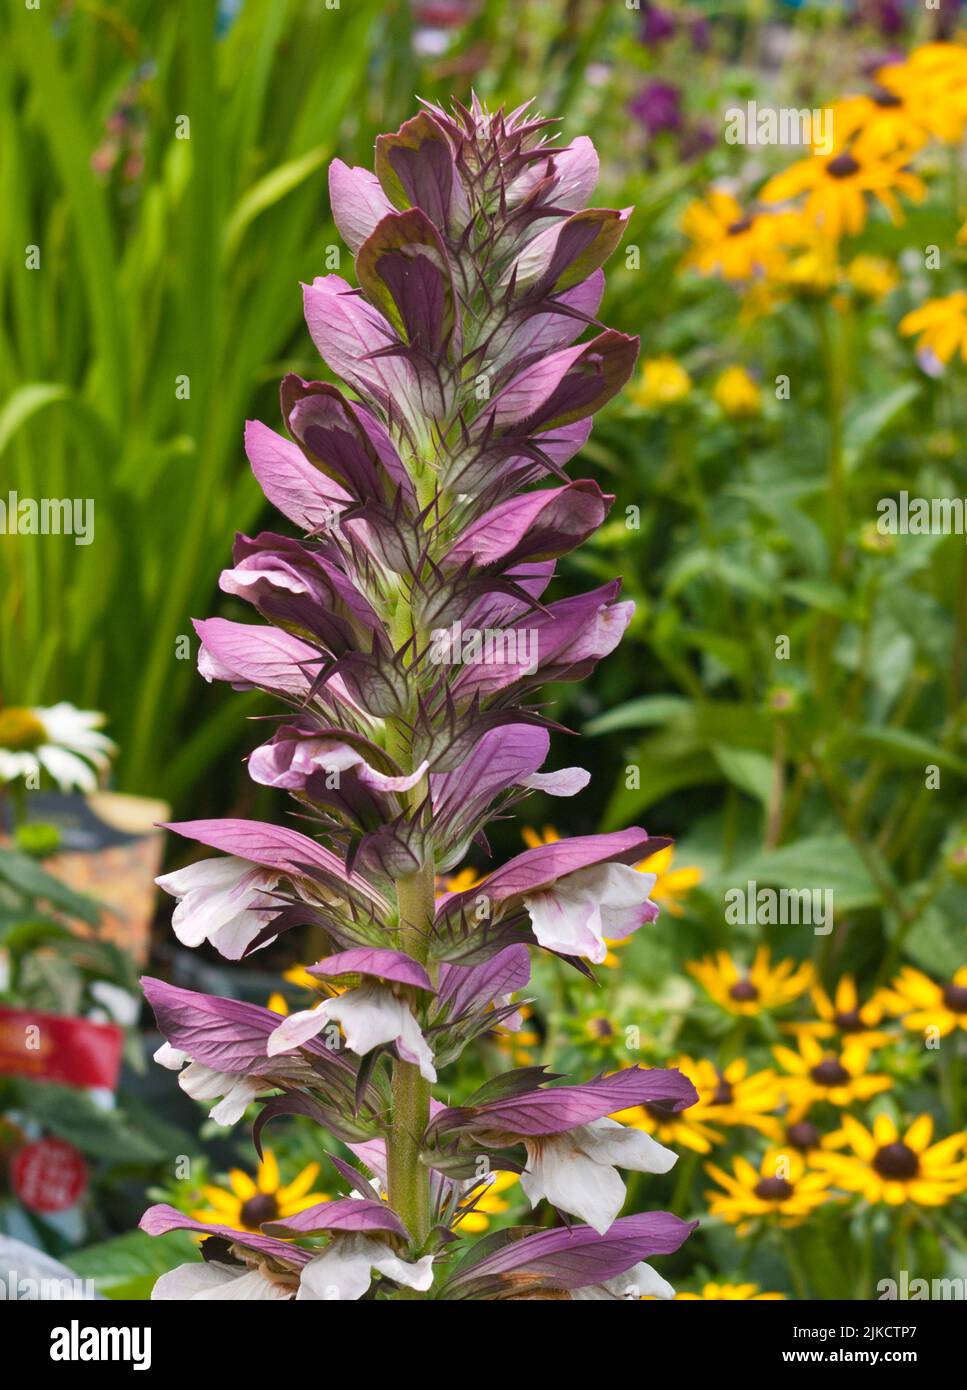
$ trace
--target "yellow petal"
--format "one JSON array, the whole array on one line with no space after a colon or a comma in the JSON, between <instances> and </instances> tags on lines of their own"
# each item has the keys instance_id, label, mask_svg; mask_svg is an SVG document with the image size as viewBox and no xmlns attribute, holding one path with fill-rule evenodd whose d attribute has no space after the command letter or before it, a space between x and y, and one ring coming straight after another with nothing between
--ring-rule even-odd
<instances>
[{"instance_id":1,"label":"yellow petal","mask_svg":"<svg viewBox=\"0 0 967 1390\"><path fill-rule=\"evenodd\" d=\"M245 1202L255 1195L257 1191L256 1184L248 1174L239 1169L233 1169L229 1174L229 1179L232 1190L241 1202Z\"/></svg>"},{"instance_id":2,"label":"yellow petal","mask_svg":"<svg viewBox=\"0 0 967 1390\"><path fill-rule=\"evenodd\" d=\"M297 1176L290 1184L283 1188L278 1188L277 1197L279 1204L283 1205L295 1199L302 1197L312 1186L320 1170L319 1162L310 1162Z\"/></svg>"},{"instance_id":3,"label":"yellow petal","mask_svg":"<svg viewBox=\"0 0 967 1390\"><path fill-rule=\"evenodd\" d=\"M266 1149L257 1173L257 1183L259 1191L265 1194L274 1194L279 1190L280 1176L277 1161L272 1150Z\"/></svg>"}]
</instances>

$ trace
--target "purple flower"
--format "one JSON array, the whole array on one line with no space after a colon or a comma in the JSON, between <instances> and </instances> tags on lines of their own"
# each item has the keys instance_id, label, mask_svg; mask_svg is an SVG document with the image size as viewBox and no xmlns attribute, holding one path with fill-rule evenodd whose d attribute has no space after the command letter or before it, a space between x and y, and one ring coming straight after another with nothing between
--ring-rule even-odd
<instances>
[{"instance_id":1,"label":"purple flower","mask_svg":"<svg viewBox=\"0 0 967 1390\"><path fill-rule=\"evenodd\" d=\"M220 582L223 594L252 605L253 621L197 620L201 676L272 696L280 715L247 760L252 781L290 794L299 829L240 819L188 821L167 828L218 853L162 876L179 940L240 960L289 930L311 927L324 955L310 970L321 984L318 1005L287 1015L146 979L144 987L166 1040L156 1058L224 1124L256 1105L255 1146L267 1124L298 1114L345 1142L388 1194L384 1202L355 1167L333 1160L354 1193L249 1234L204 1227L218 1241L204 1265L185 1265L158 1280L156 1297L203 1299L352 1299L426 1293L443 1278L438 1258L481 1193L480 1149L521 1177L526 1196L588 1219L590 1226L478 1249L444 1284L447 1296L504 1298L515 1288L553 1288L592 1300L671 1291L643 1258L678 1246L689 1229L669 1216L617 1218L625 1193L619 1169L665 1172L675 1155L608 1117L634 1104L689 1105L695 1090L676 1072L638 1069L567 1086L534 1067L491 1078L465 1106L446 1107L429 1094L438 1072L496 1024L514 1028L533 948L600 962L607 944L654 920L653 879L631 866L662 844L638 829L544 845L492 870L476 889L435 900L435 875L457 867L472 843L486 851L486 824L532 792L576 796L591 776L580 766L547 765L553 723L538 704L542 680L584 680L621 639L634 611L616 581L565 599L549 591L557 562L603 524L614 498L565 470L588 439L592 417L620 392L633 372L639 342L598 322L606 265L633 212L591 206L599 159L586 136L564 145L529 106L490 113L473 97L469 107L426 105L397 131L377 138L374 171L332 162L329 184L333 218L355 260L347 276L325 274L302 286L306 325L331 381L286 375L279 390L283 434L255 421L245 427L245 452L267 499L296 530L239 535ZM635 104L649 131L681 125L678 90L654 83ZM168 1208L153 1208L142 1224L153 1233L198 1225Z\"/></svg>"},{"instance_id":2,"label":"purple flower","mask_svg":"<svg viewBox=\"0 0 967 1390\"><path fill-rule=\"evenodd\" d=\"M682 91L674 84L662 81L654 81L647 84L631 101L629 110L644 126L649 136L653 137L663 132L674 132L680 130L683 124Z\"/></svg>"},{"instance_id":3,"label":"purple flower","mask_svg":"<svg viewBox=\"0 0 967 1390\"><path fill-rule=\"evenodd\" d=\"M640 36L643 44L649 47L656 47L670 39L674 36L676 28L676 18L670 11L664 10L653 4L647 4L642 17Z\"/></svg>"},{"instance_id":4,"label":"purple flower","mask_svg":"<svg viewBox=\"0 0 967 1390\"><path fill-rule=\"evenodd\" d=\"M586 1226L551 1230L506 1243L476 1260L472 1252L448 1281L441 1294L448 1298L525 1298L565 1291L595 1291L592 1297L615 1297L607 1285L638 1266L645 1256L675 1252L698 1223L686 1223L666 1212L656 1212L625 1217L615 1222L605 1236Z\"/></svg>"}]
</instances>

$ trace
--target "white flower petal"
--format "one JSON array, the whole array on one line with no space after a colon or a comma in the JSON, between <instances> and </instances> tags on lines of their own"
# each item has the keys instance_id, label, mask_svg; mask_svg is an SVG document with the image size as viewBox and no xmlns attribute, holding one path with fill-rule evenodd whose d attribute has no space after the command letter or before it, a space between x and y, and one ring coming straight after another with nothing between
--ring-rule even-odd
<instances>
[{"instance_id":1,"label":"white flower petal","mask_svg":"<svg viewBox=\"0 0 967 1390\"><path fill-rule=\"evenodd\" d=\"M292 1300L294 1290L265 1278L257 1271L243 1270L216 1262L184 1264L161 1276L156 1282L151 1295L152 1300L205 1301L269 1301Z\"/></svg>"},{"instance_id":2,"label":"white flower petal","mask_svg":"<svg viewBox=\"0 0 967 1390\"><path fill-rule=\"evenodd\" d=\"M268 1037L266 1050L269 1057L296 1049L310 1039L318 1035L330 1020L328 1005L331 1001L325 1002L308 1010L298 1011L287 1016L273 1031Z\"/></svg>"},{"instance_id":3,"label":"white flower petal","mask_svg":"<svg viewBox=\"0 0 967 1390\"><path fill-rule=\"evenodd\" d=\"M338 1301L357 1300L367 1292L371 1281L371 1272L374 1268L385 1276L414 1289L425 1291L431 1286L433 1257L427 1256L414 1263L403 1261L385 1241L366 1235L355 1233L335 1235L326 1249L305 1265L302 1272L297 1299Z\"/></svg>"},{"instance_id":4,"label":"white flower petal","mask_svg":"<svg viewBox=\"0 0 967 1390\"><path fill-rule=\"evenodd\" d=\"M581 1134L581 1130L525 1141L528 1154L527 1168L520 1178L521 1186L533 1206L543 1197L559 1208L581 1218L601 1234L605 1234L621 1211L626 1196L624 1183L615 1168L597 1163L584 1152L575 1138Z\"/></svg>"},{"instance_id":5,"label":"white flower petal","mask_svg":"<svg viewBox=\"0 0 967 1390\"><path fill-rule=\"evenodd\" d=\"M599 1163L619 1166L629 1170L651 1173L666 1173L676 1164L678 1155L658 1142L645 1132L623 1125L609 1118L602 1118L586 1125L574 1133L581 1136L577 1141L585 1153Z\"/></svg>"},{"instance_id":6,"label":"white flower petal","mask_svg":"<svg viewBox=\"0 0 967 1390\"><path fill-rule=\"evenodd\" d=\"M169 1042L165 1041L153 1054L153 1060L167 1069L179 1071L189 1059L186 1053L173 1047Z\"/></svg>"},{"instance_id":7,"label":"white flower petal","mask_svg":"<svg viewBox=\"0 0 967 1390\"><path fill-rule=\"evenodd\" d=\"M606 940L625 938L658 913L648 895L655 882L655 875L640 873L626 865L607 863L587 867L564 876L548 888L524 896L524 904L530 915L536 939L546 948L565 954L579 955L600 964L607 954Z\"/></svg>"}]
</instances>

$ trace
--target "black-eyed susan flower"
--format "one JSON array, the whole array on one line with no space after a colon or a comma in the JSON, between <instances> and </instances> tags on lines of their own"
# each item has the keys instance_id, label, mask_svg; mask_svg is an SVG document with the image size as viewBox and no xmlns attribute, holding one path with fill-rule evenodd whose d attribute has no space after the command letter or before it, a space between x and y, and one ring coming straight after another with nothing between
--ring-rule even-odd
<instances>
[{"instance_id":1,"label":"black-eyed susan flower","mask_svg":"<svg viewBox=\"0 0 967 1390\"><path fill-rule=\"evenodd\" d=\"M687 371L671 356L667 354L644 361L638 380L629 385L628 393L632 401L643 409L654 410L677 404L688 397L692 389L692 381Z\"/></svg>"},{"instance_id":2,"label":"black-eyed susan flower","mask_svg":"<svg viewBox=\"0 0 967 1390\"><path fill-rule=\"evenodd\" d=\"M926 975L910 966L904 966L890 987L879 992L878 999L888 1012L900 1018L904 1028L918 1032L935 1031L938 1036L947 1036L958 1029L967 1031L967 966L961 967L949 982L942 984L935 982Z\"/></svg>"},{"instance_id":3,"label":"black-eyed susan flower","mask_svg":"<svg viewBox=\"0 0 967 1390\"><path fill-rule=\"evenodd\" d=\"M675 1296L678 1301L760 1301L783 1300L787 1296L780 1292L762 1292L756 1283L722 1283L712 1281L704 1283L700 1292L677 1292Z\"/></svg>"},{"instance_id":4,"label":"black-eyed susan flower","mask_svg":"<svg viewBox=\"0 0 967 1390\"><path fill-rule=\"evenodd\" d=\"M888 258L864 253L856 256L847 264L845 273L847 282L856 295L866 300L875 301L885 297L898 285L900 277L897 268Z\"/></svg>"},{"instance_id":5,"label":"black-eyed susan flower","mask_svg":"<svg viewBox=\"0 0 967 1390\"><path fill-rule=\"evenodd\" d=\"M824 1136L816 1124L807 1117L787 1123L782 1143L793 1147L805 1156L821 1148L824 1141Z\"/></svg>"},{"instance_id":6,"label":"black-eyed susan flower","mask_svg":"<svg viewBox=\"0 0 967 1390\"><path fill-rule=\"evenodd\" d=\"M708 1059L699 1059L692 1072L684 1065L685 1059L677 1065L694 1083L701 1099L707 1101L706 1116L714 1124L728 1127L749 1126L776 1143L782 1137L782 1125L772 1113L778 1108L783 1097L781 1080L770 1067L750 1073L747 1059L739 1057L720 1069Z\"/></svg>"},{"instance_id":7,"label":"black-eyed susan flower","mask_svg":"<svg viewBox=\"0 0 967 1390\"><path fill-rule=\"evenodd\" d=\"M930 43L913 50L904 62L888 64L878 69L874 77L881 88L901 98L914 121L936 138L949 143L959 142L967 123L967 50L960 45L945 43Z\"/></svg>"},{"instance_id":8,"label":"black-eyed susan flower","mask_svg":"<svg viewBox=\"0 0 967 1390\"><path fill-rule=\"evenodd\" d=\"M769 948L763 946L757 950L752 966L745 973L725 950L687 964L686 968L699 982L719 1007L732 1014L750 1016L783 1007L793 1001L809 988L815 976L810 961L799 964L788 958L771 966Z\"/></svg>"},{"instance_id":9,"label":"black-eyed susan flower","mask_svg":"<svg viewBox=\"0 0 967 1390\"><path fill-rule=\"evenodd\" d=\"M704 275L717 275L730 282L746 282L768 274L782 254L782 243L786 227L783 214L755 211L747 213L730 193L713 187L705 196L690 203L683 214L681 225L692 244L684 262Z\"/></svg>"},{"instance_id":10,"label":"black-eyed susan flower","mask_svg":"<svg viewBox=\"0 0 967 1390\"><path fill-rule=\"evenodd\" d=\"M837 146L851 144L862 153L877 157L889 156L902 152L909 156L929 141L931 132L923 122L923 104L911 91L893 90L886 86L877 86L872 93L849 96L832 105L832 118Z\"/></svg>"},{"instance_id":11,"label":"black-eyed susan flower","mask_svg":"<svg viewBox=\"0 0 967 1390\"><path fill-rule=\"evenodd\" d=\"M905 156L876 157L855 147L826 155L812 154L769 180L759 195L765 204L777 204L806 194L803 213L834 243L845 235L857 235L866 226L869 198L874 197L886 208L894 222L903 221L897 195L901 194L913 201L921 201L926 191L922 180L905 167Z\"/></svg>"},{"instance_id":12,"label":"black-eyed susan flower","mask_svg":"<svg viewBox=\"0 0 967 1390\"><path fill-rule=\"evenodd\" d=\"M713 399L725 415L732 419L745 419L757 417L761 412L761 390L756 382L742 365L733 365L726 368L718 377L712 391Z\"/></svg>"},{"instance_id":13,"label":"black-eyed susan flower","mask_svg":"<svg viewBox=\"0 0 967 1390\"><path fill-rule=\"evenodd\" d=\"M696 1059L683 1054L671 1062L696 1088L698 1100L684 1111L673 1113L662 1107L638 1106L614 1116L621 1122L643 1130L670 1147L683 1147L703 1155L724 1140L724 1129L747 1125L775 1142L782 1136L782 1125L770 1112L779 1106L783 1094L775 1073L770 1070L749 1074L746 1059L736 1059L721 1070L709 1059Z\"/></svg>"},{"instance_id":14,"label":"black-eyed susan flower","mask_svg":"<svg viewBox=\"0 0 967 1390\"><path fill-rule=\"evenodd\" d=\"M790 1105L790 1118L800 1119L813 1104L825 1101L841 1109L889 1090L893 1083L891 1077L869 1072L870 1048L858 1042L848 1042L839 1050L825 1049L819 1039L809 1035L799 1037L799 1051L781 1045L773 1048L773 1053L786 1075L781 1081Z\"/></svg>"},{"instance_id":15,"label":"black-eyed susan flower","mask_svg":"<svg viewBox=\"0 0 967 1390\"><path fill-rule=\"evenodd\" d=\"M655 874L656 881L648 896L672 916L681 917L684 913L683 902L692 889L702 882L703 870L696 866L673 867L675 848L670 845L644 858L634 866L638 872Z\"/></svg>"},{"instance_id":16,"label":"black-eyed susan flower","mask_svg":"<svg viewBox=\"0 0 967 1390\"><path fill-rule=\"evenodd\" d=\"M801 1036L808 1035L818 1038L838 1037L844 1041L862 1042L870 1050L886 1045L892 1036L880 1026L884 1015L884 1007L878 996L860 1005L854 977L845 974L839 980L832 998L817 981L811 987L811 996L819 1019L793 1022L783 1026L788 1030Z\"/></svg>"},{"instance_id":17,"label":"black-eyed susan flower","mask_svg":"<svg viewBox=\"0 0 967 1390\"><path fill-rule=\"evenodd\" d=\"M289 1184L282 1185L278 1163L272 1150L266 1149L254 1179L242 1170L234 1168L229 1174L229 1189L207 1184L202 1191L210 1206L192 1212L193 1219L207 1224L227 1226L240 1231L259 1232L263 1223L283 1219L329 1199L326 1193L311 1190L321 1169L317 1162L308 1163Z\"/></svg>"},{"instance_id":18,"label":"black-eyed susan flower","mask_svg":"<svg viewBox=\"0 0 967 1390\"><path fill-rule=\"evenodd\" d=\"M967 1188L967 1134L960 1132L931 1145L933 1121L929 1115L920 1115L901 1136L893 1120L885 1114L875 1116L872 1133L850 1114L842 1116L842 1129L827 1138L827 1151L814 1157L813 1162L827 1172L838 1187L862 1195L868 1203L898 1206L909 1202L925 1206L941 1206Z\"/></svg>"},{"instance_id":19,"label":"black-eyed susan flower","mask_svg":"<svg viewBox=\"0 0 967 1390\"><path fill-rule=\"evenodd\" d=\"M737 1223L738 1234L744 1234L755 1219L768 1219L783 1227L796 1225L831 1197L829 1190L831 1179L828 1173L808 1168L802 1155L796 1151L771 1149L763 1157L758 1171L746 1158L734 1157L732 1175L713 1163L705 1164L706 1170L723 1191L708 1190L707 1194L710 1215L721 1217L729 1223Z\"/></svg>"},{"instance_id":20,"label":"black-eyed susan flower","mask_svg":"<svg viewBox=\"0 0 967 1390\"><path fill-rule=\"evenodd\" d=\"M503 1195L520 1181L518 1174L499 1170L488 1177L482 1191L479 1187L472 1192L468 1211L457 1215L454 1226L459 1233L470 1235L481 1234L489 1228L492 1217L505 1214L510 1208L510 1204Z\"/></svg>"},{"instance_id":21,"label":"black-eyed susan flower","mask_svg":"<svg viewBox=\"0 0 967 1390\"><path fill-rule=\"evenodd\" d=\"M903 336L917 336L917 353L925 370L931 371L931 361L946 365L957 352L967 363L967 291L956 291L949 295L931 299L902 318L898 329Z\"/></svg>"}]
</instances>

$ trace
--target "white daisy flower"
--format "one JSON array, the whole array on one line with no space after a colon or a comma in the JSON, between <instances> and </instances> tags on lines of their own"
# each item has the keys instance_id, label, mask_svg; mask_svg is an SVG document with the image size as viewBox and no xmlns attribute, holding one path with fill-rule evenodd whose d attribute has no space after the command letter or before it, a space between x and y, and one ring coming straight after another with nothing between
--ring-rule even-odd
<instances>
[{"instance_id":1,"label":"white daisy flower","mask_svg":"<svg viewBox=\"0 0 967 1390\"><path fill-rule=\"evenodd\" d=\"M99 730L105 718L99 712L78 710L67 702L61 702L49 708L11 707L0 708L0 784L23 778L37 778L45 770L65 793L75 788L86 793L92 792L97 788L98 773L106 770L117 746Z\"/></svg>"}]
</instances>

